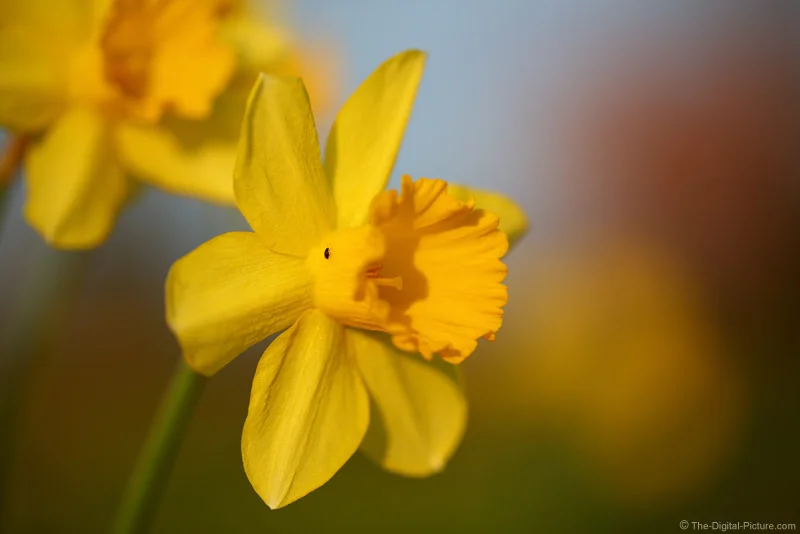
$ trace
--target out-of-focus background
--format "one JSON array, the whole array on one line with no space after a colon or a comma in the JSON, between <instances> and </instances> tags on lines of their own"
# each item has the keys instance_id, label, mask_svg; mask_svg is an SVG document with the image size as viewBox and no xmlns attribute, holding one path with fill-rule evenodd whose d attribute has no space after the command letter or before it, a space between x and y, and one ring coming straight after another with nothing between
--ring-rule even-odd
<instances>
[{"instance_id":1,"label":"out-of-focus background","mask_svg":"<svg viewBox=\"0 0 800 534\"><path fill-rule=\"evenodd\" d=\"M510 302L496 342L483 345L464 365L471 411L465 441L443 473L422 481L386 474L358 453L327 485L288 507L272 513L252 490L241 467L240 440L252 376L263 344L240 358L209 382L157 517L156 533L197 532L680 532L679 521L797 523L800 512L800 305L800 4L792 2L625 2L442 0L300 0L285 6L286 23L304 40L328 43L340 69L337 105L383 60L405 48L422 48L431 55L395 173L434 177L500 191L520 201L530 217L531 232L508 257ZM6 532L100 532L107 528L179 349L163 321L163 281L171 262L211 237L243 224L235 212L147 189L122 217L109 243L89 254L60 254L58 272L40 273L55 256L22 220L23 186L13 188L0 237L0 327L10 324L39 289L31 280L59 280L58 300L47 309L49 341L36 344L37 364L20 388L26 401L1 518ZM2 353L0 373L20 365L17 354Z\"/></svg>"}]
</instances>

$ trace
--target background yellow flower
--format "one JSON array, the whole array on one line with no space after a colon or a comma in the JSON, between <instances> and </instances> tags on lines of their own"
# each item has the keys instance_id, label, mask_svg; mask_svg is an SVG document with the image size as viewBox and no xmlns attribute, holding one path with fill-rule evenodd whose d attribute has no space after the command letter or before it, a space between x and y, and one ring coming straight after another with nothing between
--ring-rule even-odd
<instances>
[{"instance_id":1,"label":"background yellow flower","mask_svg":"<svg viewBox=\"0 0 800 534\"><path fill-rule=\"evenodd\" d=\"M5 51L0 59L0 125L31 139L24 165L28 188L25 217L50 244L64 248L91 248L102 242L111 231L117 214L132 194L135 178L172 192L221 203L233 203L232 176L236 142L247 93L258 72L299 70L298 52L284 29L261 22L242 3L219 0L154 2L150 0L121 0L101 2L83 1L70 2L3 2L0 6L0 43ZM319 84L314 89L322 93L329 89Z\"/></svg>"}]
</instances>

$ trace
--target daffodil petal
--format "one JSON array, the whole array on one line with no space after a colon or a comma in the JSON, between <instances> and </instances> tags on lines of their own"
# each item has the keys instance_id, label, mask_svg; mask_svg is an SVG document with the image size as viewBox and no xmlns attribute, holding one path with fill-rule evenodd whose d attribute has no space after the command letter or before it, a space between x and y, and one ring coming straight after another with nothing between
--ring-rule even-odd
<instances>
[{"instance_id":1,"label":"daffodil petal","mask_svg":"<svg viewBox=\"0 0 800 534\"><path fill-rule=\"evenodd\" d=\"M172 267L166 280L166 316L168 325L180 341L185 359L191 366L204 375L212 375L249 347L273 334L290 326L310 305L310 280L302 259L271 252L256 235L250 232L232 232L214 238L180 259Z\"/></svg>"},{"instance_id":2,"label":"daffodil petal","mask_svg":"<svg viewBox=\"0 0 800 534\"><path fill-rule=\"evenodd\" d=\"M80 0L68 2L44 0L27 0L22 2L10 1L0 2L0 126L19 132L37 132L55 120L64 109L70 84L70 71L75 54L92 35L92 28L104 14L107 8L107 2L96 2L92 0Z\"/></svg>"},{"instance_id":3,"label":"daffodil petal","mask_svg":"<svg viewBox=\"0 0 800 534\"><path fill-rule=\"evenodd\" d=\"M467 403L461 387L457 368L438 359L427 361L418 355L401 351L393 346L387 337L351 330L349 334L352 340L359 368L372 399L377 407L377 414L373 412L369 429L361 447L365 454L388 471L408 476L426 476L441 470L455 451L464 433L467 417Z\"/></svg>"},{"instance_id":4,"label":"daffodil petal","mask_svg":"<svg viewBox=\"0 0 800 534\"><path fill-rule=\"evenodd\" d=\"M261 74L251 93L243 123L234 178L234 191L239 208L256 233L276 252L303 256L333 228L335 221L335 207L332 194L322 167L315 124L306 91L300 79L274 77Z\"/></svg>"},{"instance_id":5,"label":"daffodil petal","mask_svg":"<svg viewBox=\"0 0 800 534\"><path fill-rule=\"evenodd\" d=\"M68 74L64 55L53 48L51 39L44 39L38 28L34 29L24 23L33 21L21 21L15 18L16 14L6 12L11 8L20 9L15 5L28 3L5 2L0 8L0 81L0 125L17 132L27 132L39 130L54 120L63 108L66 92Z\"/></svg>"},{"instance_id":6,"label":"daffodil petal","mask_svg":"<svg viewBox=\"0 0 800 534\"><path fill-rule=\"evenodd\" d=\"M364 81L348 100L337 115L328 140L325 155L325 166L328 177L332 180L340 227L353 227L362 225L367 219L372 199L384 189L392 171L413 106L418 87L423 73L426 56L422 51L412 50L401 53L386 61Z\"/></svg>"},{"instance_id":7,"label":"daffodil petal","mask_svg":"<svg viewBox=\"0 0 800 534\"><path fill-rule=\"evenodd\" d=\"M282 19L281 14L277 13L274 5L269 5L266 12L260 8L258 14L251 12L245 5L225 18L220 28L223 39L236 50L238 57L237 65L239 73L233 83L239 84L246 79L249 89L253 79L261 72L282 76L300 76L309 94L314 114L318 118L329 111L333 102L338 84L338 73L340 69L338 49L330 43L323 43L310 47L305 43L299 43L287 29L268 22Z\"/></svg>"},{"instance_id":8,"label":"daffodil petal","mask_svg":"<svg viewBox=\"0 0 800 534\"><path fill-rule=\"evenodd\" d=\"M105 0L73 0L65 2L53 2L49 0L28 0L24 2L4 2L0 7L4 28L18 26L32 28L47 33L39 34L39 39L49 41L45 44L55 50L63 51L80 42L86 42L91 36L92 25L100 21L107 11L109 2ZM41 39L44 34L49 39Z\"/></svg>"},{"instance_id":9,"label":"daffodil petal","mask_svg":"<svg viewBox=\"0 0 800 534\"><path fill-rule=\"evenodd\" d=\"M281 60L291 52L290 41L289 37L281 27L269 25L254 13L249 13L244 9L225 18L220 27L222 39L235 49L238 57L237 64L239 69L248 72L271 71L270 67Z\"/></svg>"},{"instance_id":10,"label":"daffodil petal","mask_svg":"<svg viewBox=\"0 0 800 534\"><path fill-rule=\"evenodd\" d=\"M63 114L41 139L31 145L26 156L26 175L28 190L25 217L47 242L59 248L91 248L103 242L112 229L117 214L128 196L130 184L118 163L113 150L110 124L96 112L85 108L74 108Z\"/></svg>"},{"instance_id":11,"label":"daffodil petal","mask_svg":"<svg viewBox=\"0 0 800 534\"><path fill-rule=\"evenodd\" d=\"M250 82L245 86L238 82L232 84L216 99L211 115L203 121L185 119L169 114L156 126L127 122L119 127L119 150L126 167L142 179L166 191L226 205L234 205L233 174L242 119L250 88Z\"/></svg>"},{"instance_id":12,"label":"daffodil petal","mask_svg":"<svg viewBox=\"0 0 800 534\"><path fill-rule=\"evenodd\" d=\"M509 198L501 194L465 186L448 183L448 193L460 200L464 201L475 200L475 208L485 210L498 216L499 220L499 229L507 234L509 241L509 248L513 247L527 232L529 225L528 219L521 207Z\"/></svg>"},{"instance_id":13,"label":"daffodil petal","mask_svg":"<svg viewBox=\"0 0 800 534\"><path fill-rule=\"evenodd\" d=\"M138 177L170 193L194 197L226 205L234 205L233 173L236 157L236 141L215 137L212 125L202 122L196 122L196 129L209 134L205 142L197 144L187 144L173 131L163 127L154 127L144 124L127 123L119 128L118 135L119 153L127 168Z\"/></svg>"},{"instance_id":14,"label":"daffodil petal","mask_svg":"<svg viewBox=\"0 0 800 534\"><path fill-rule=\"evenodd\" d=\"M248 413L242 437L243 466L253 487L270 508L279 508L296 500L324 484L334 475L358 448L369 425L369 397L358 372L344 327L319 311L309 311L269 346L260 360L254 379Z\"/></svg>"}]
</instances>

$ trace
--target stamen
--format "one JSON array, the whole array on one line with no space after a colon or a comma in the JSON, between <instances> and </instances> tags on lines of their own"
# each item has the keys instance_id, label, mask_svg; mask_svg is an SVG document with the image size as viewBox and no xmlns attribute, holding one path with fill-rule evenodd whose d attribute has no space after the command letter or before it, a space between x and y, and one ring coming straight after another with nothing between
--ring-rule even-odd
<instances>
[{"instance_id":1,"label":"stamen","mask_svg":"<svg viewBox=\"0 0 800 534\"><path fill-rule=\"evenodd\" d=\"M378 265L365 270L366 277L376 285L384 287L392 287L398 290L401 290L403 285L401 276L399 276L390 278L380 277L382 266Z\"/></svg>"},{"instance_id":2,"label":"stamen","mask_svg":"<svg viewBox=\"0 0 800 534\"><path fill-rule=\"evenodd\" d=\"M402 290L402 277L397 276L392 278L370 278L377 286L392 287L398 290Z\"/></svg>"}]
</instances>

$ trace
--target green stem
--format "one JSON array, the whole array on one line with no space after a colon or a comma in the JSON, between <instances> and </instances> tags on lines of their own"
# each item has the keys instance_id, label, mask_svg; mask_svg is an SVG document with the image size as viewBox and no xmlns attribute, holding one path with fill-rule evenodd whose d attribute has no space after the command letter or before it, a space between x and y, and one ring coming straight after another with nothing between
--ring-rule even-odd
<instances>
[{"instance_id":1,"label":"green stem","mask_svg":"<svg viewBox=\"0 0 800 534\"><path fill-rule=\"evenodd\" d=\"M112 531L115 534L130 534L148 531L169 478L171 470L180 448L181 443L207 379L196 373L181 359L175 371L149 432L147 440L141 451L127 488Z\"/></svg>"}]
</instances>

